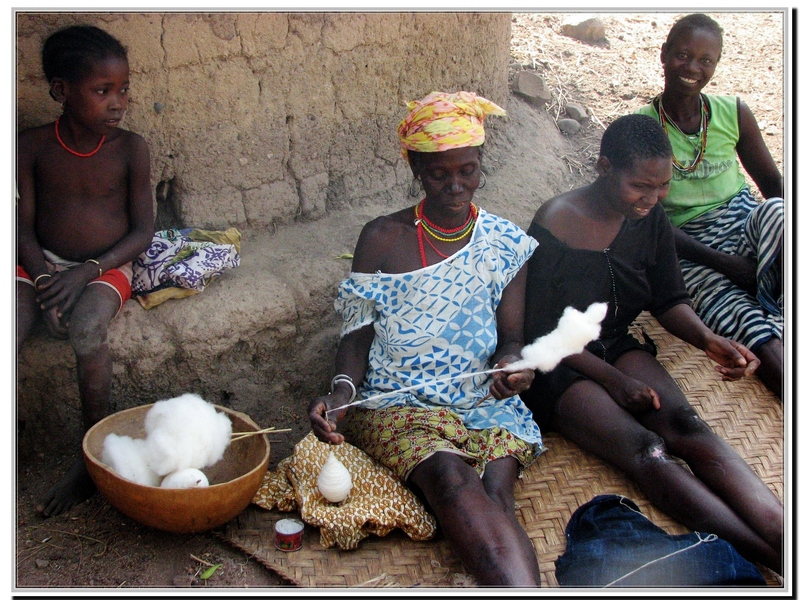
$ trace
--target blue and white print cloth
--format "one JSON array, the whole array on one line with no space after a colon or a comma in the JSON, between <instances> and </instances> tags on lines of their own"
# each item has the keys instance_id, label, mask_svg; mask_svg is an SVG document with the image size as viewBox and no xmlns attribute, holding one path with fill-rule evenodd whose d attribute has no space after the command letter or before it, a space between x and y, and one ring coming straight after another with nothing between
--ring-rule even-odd
<instances>
[{"instance_id":1,"label":"blue and white print cloth","mask_svg":"<svg viewBox=\"0 0 800 600\"><path fill-rule=\"evenodd\" d=\"M177 287L199 291L203 291L208 284L225 270L239 266L240 256L234 244L221 244L208 241L198 241L191 238L192 229L179 230L174 228L156 232L149 247L132 262L133 277L131 286L134 295L145 295L168 287Z\"/></svg>"},{"instance_id":2,"label":"blue and white print cloth","mask_svg":"<svg viewBox=\"0 0 800 600\"><path fill-rule=\"evenodd\" d=\"M342 336L372 323L376 334L369 353L369 368L359 390L363 399L393 390L425 384L421 387L362 404L365 408L383 408L388 406L447 407L459 415L468 429L503 428L526 442L541 445L541 433L529 410L518 396L499 401L491 397L476 408L475 404L489 393L491 375L448 381L453 376L489 370L497 344L496 313L503 291L532 254L538 243L515 224L481 210L470 243L442 262L407 273L353 273L340 284L335 307L344 320Z\"/></svg>"}]
</instances>

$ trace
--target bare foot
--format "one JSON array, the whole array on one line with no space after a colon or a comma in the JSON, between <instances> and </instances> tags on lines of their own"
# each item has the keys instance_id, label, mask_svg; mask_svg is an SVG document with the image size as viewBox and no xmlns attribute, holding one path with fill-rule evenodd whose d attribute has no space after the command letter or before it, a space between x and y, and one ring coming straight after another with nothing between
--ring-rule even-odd
<instances>
[{"instance_id":1,"label":"bare foot","mask_svg":"<svg viewBox=\"0 0 800 600\"><path fill-rule=\"evenodd\" d=\"M37 511L46 517L55 516L86 500L95 492L96 488L87 470L82 458L78 458L68 472L52 487L41 497L36 507Z\"/></svg>"}]
</instances>

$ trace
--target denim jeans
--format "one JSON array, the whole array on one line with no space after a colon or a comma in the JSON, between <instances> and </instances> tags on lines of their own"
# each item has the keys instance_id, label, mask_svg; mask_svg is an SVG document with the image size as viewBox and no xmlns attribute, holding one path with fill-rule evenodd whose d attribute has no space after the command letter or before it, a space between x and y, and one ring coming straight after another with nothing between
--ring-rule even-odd
<instances>
[{"instance_id":1,"label":"denim jeans","mask_svg":"<svg viewBox=\"0 0 800 600\"><path fill-rule=\"evenodd\" d=\"M645 517L632 500L616 495L600 495L578 508L572 516L566 528L567 545L565 553L556 560L556 577L561 587L660 587L739 586L767 585L756 566L746 560L727 542L712 534L695 532L681 535L670 535Z\"/></svg>"}]
</instances>

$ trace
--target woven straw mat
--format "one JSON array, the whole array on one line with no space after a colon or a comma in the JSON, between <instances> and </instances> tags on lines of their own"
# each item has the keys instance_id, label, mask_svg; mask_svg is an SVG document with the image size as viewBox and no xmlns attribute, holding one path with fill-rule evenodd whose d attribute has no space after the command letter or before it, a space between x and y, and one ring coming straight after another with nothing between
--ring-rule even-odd
<instances>
[{"instance_id":1,"label":"woven straw mat","mask_svg":"<svg viewBox=\"0 0 800 600\"><path fill-rule=\"evenodd\" d=\"M474 583L440 534L430 541L414 542L398 529L384 537L368 536L354 551L322 547L318 530L306 524L303 547L294 553L276 550L273 541L274 523L279 519L299 516L296 512L267 511L251 504L240 516L215 533L224 540L257 560L290 582L301 587L383 587L414 588L473 587ZM644 313L637 322L658 345L660 361L673 376L691 403L717 434L725 438L778 496L783 501L784 459L784 407L755 377L724 383L705 354L669 334L648 314ZM636 486L628 481L622 473L556 434L547 434L544 441L549 450L524 472L516 487L517 515L537 551L543 587L559 587L555 575L555 559L565 551L565 528L573 512L596 495L613 493L632 498L649 519L672 535L689 531L653 506ZM783 586L782 580L768 569L761 569L769 586Z\"/></svg>"}]
</instances>

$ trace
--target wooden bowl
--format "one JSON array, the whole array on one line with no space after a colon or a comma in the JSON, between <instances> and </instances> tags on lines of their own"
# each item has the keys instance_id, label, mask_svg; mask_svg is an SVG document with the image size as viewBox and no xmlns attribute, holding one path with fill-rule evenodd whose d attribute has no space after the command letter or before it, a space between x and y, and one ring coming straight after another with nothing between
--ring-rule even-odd
<instances>
[{"instance_id":1,"label":"wooden bowl","mask_svg":"<svg viewBox=\"0 0 800 600\"><path fill-rule=\"evenodd\" d=\"M105 437L110 433L142 439L146 437L144 422L152 403L109 415L89 429L83 439L83 456L91 477L98 489L117 510L142 524L164 531L175 533L193 533L210 530L227 522L239 515L248 505L261 485L269 462L270 447L266 434L259 434L232 441L226 449L222 459L214 465L203 469L209 481L209 486L204 488L172 489L141 485L122 477L100 460ZM257 431L261 429L246 415L214 404L217 411L226 413L231 419L233 432Z\"/></svg>"}]
</instances>

